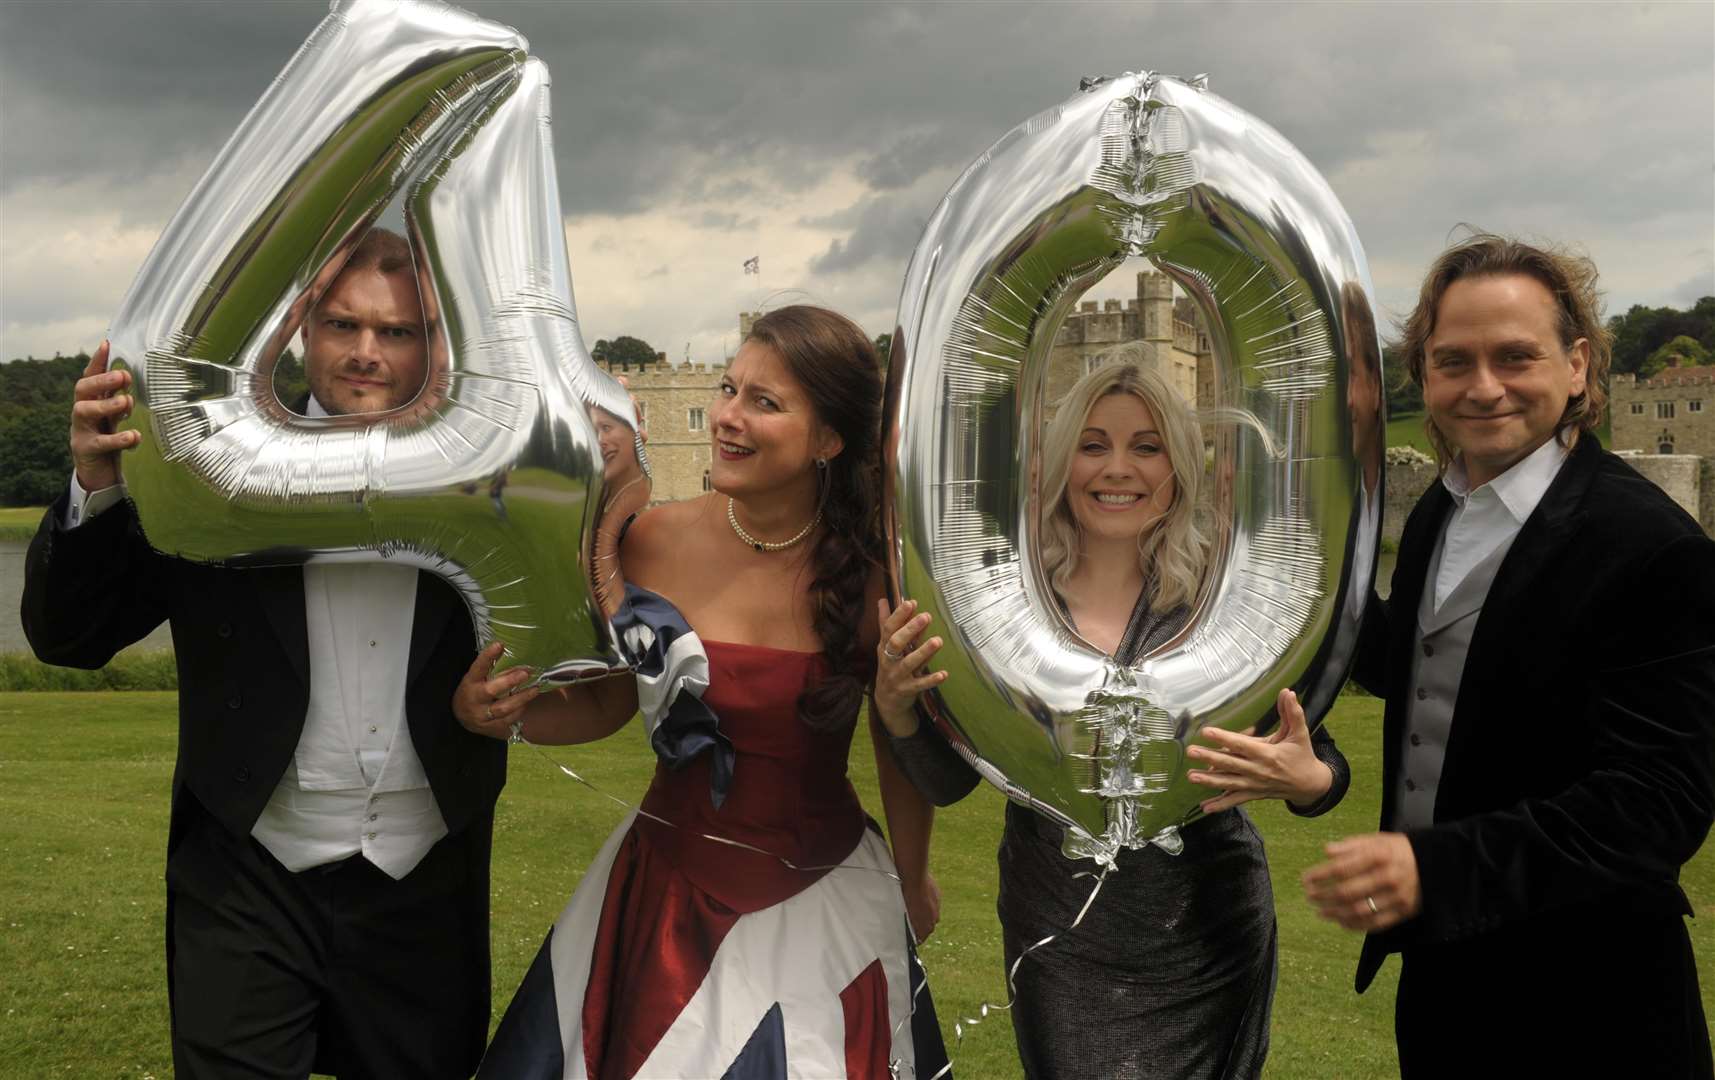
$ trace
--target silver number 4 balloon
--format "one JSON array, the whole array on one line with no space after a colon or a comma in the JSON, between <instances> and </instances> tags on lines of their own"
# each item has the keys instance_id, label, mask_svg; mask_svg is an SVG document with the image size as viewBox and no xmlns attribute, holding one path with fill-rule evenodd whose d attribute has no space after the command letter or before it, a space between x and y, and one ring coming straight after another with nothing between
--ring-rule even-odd
<instances>
[{"instance_id":1,"label":"silver number 4 balloon","mask_svg":"<svg viewBox=\"0 0 1715 1080\"><path fill-rule=\"evenodd\" d=\"M1009 795L1068 827L1068 852L1105 858L1152 841L1170 849L1209 791L1189 783L1184 749L1204 724L1241 730L1269 717L1278 687L1295 686L1313 723L1327 709L1346 674L1379 545L1380 378L1364 256L1349 219L1319 173L1276 131L1192 81L1144 73L1088 81L1076 96L1008 132L965 171L933 214L907 271L888 376L888 521L894 590L943 615L950 631L932 666L952 675L931 697L931 709L974 766ZM1035 546L1037 481L1048 353L1067 310L1090 285L1131 256L1149 257L1197 301L1215 347L1219 412L1244 421L1215 428L1216 551L1201 597L1183 634L1134 666L1117 665L1070 631L1045 583Z\"/></svg>"},{"instance_id":2,"label":"silver number 4 balloon","mask_svg":"<svg viewBox=\"0 0 1715 1080\"><path fill-rule=\"evenodd\" d=\"M615 527L648 499L647 469L627 392L591 360L579 335L552 153L548 73L516 31L440 3L360 0L336 4L241 124L159 239L112 322L110 365L133 371L136 406L127 425L143 431L141 446L126 456L125 478L145 536L158 550L190 559L253 565L329 560L388 560L433 570L462 590L481 640L503 639L510 662L530 665L552 682L603 674L622 666L608 623L619 598ZM414 400L384 413L310 418L292 413L277 398L272 379L277 360L318 296L380 214L403 192L428 346L428 380ZM597 420L627 425L624 451L604 479Z\"/></svg>"}]
</instances>

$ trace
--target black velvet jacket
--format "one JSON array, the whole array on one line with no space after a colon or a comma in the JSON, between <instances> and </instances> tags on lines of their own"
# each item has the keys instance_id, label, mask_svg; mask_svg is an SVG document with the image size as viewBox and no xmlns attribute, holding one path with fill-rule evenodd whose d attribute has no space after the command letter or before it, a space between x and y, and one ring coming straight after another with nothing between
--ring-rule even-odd
<instances>
[{"instance_id":1,"label":"black velvet jacket","mask_svg":"<svg viewBox=\"0 0 1715 1080\"><path fill-rule=\"evenodd\" d=\"M1490 965L1496 974L1559 970L1568 954L1594 956L1600 942L1653 915L1676 921L1691 910L1678 883L1679 867L1696 853L1715 818L1715 543L1655 485L1586 436L1577 445L1505 557L1479 615L1458 693L1431 827L1408 832L1422 884L1423 912L1390 932L1367 937L1355 978L1360 992L1368 986L1388 952L1428 948L1438 957L1460 956L1457 968L1476 981ZM1359 683L1386 699L1382 827L1393 818L1419 605L1435 543L1453 504L1439 481L1424 494L1405 525L1389 601L1370 600L1356 673ZM1591 994L1612 994L1651 974L1662 957L1645 955L1626 971L1598 961L1580 969Z\"/></svg>"}]
</instances>

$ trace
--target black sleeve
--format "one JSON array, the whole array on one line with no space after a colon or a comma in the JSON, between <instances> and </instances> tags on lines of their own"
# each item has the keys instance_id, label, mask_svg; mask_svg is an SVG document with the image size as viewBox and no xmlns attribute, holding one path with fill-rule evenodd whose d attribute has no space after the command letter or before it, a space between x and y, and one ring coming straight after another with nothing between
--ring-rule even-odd
<instances>
[{"instance_id":1,"label":"black sleeve","mask_svg":"<svg viewBox=\"0 0 1715 1080\"><path fill-rule=\"evenodd\" d=\"M1387 688L1388 647L1390 639L1390 605L1372 590L1367 601L1362 621L1352 676L1353 681L1374 696L1385 699Z\"/></svg>"},{"instance_id":2,"label":"black sleeve","mask_svg":"<svg viewBox=\"0 0 1715 1080\"><path fill-rule=\"evenodd\" d=\"M1311 735L1312 746L1318 759L1328 766L1332 774L1332 784L1320 800L1310 806L1301 808L1287 801L1286 806L1293 814L1303 817L1316 817L1328 812L1340 803L1349 789L1351 777L1349 764L1325 726L1319 726Z\"/></svg>"},{"instance_id":3,"label":"black sleeve","mask_svg":"<svg viewBox=\"0 0 1715 1080\"><path fill-rule=\"evenodd\" d=\"M119 650L145 637L167 617L166 592L169 560L150 549L135 526L135 512L127 499L74 529L65 529L62 524L70 494L64 494L48 509L27 553L20 616L25 633L37 657L47 664L88 669L102 668Z\"/></svg>"},{"instance_id":4,"label":"black sleeve","mask_svg":"<svg viewBox=\"0 0 1715 1080\"><path fill-rule=\"evenodd\" d=\"M980 783L980 776L928 722L924 720L910 737L888 736L890 752L901 770L922 795L938 806L949 806L968 795Z\"/></svg>"}]
</instances>

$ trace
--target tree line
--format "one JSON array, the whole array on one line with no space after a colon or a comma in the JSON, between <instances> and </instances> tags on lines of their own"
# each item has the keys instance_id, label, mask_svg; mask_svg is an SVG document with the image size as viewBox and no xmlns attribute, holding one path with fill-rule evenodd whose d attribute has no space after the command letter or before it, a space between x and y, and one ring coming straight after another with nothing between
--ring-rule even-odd
<instances>
[{"instance_id":1,"label":"tree line","mask_svg":"<svg viewBox=\"0 0 1715 1080\"><path fill-rule=\"evenodd\" d=\"M69 412L74 385L89 361L87 353L49 359L23 358L0 364L0 506L38 506L52 502L66 487L71 470L68 442ZM1636 305L1609 320L1608 327L1614 336L1612 372L1647 378L1670 366L1715 365L1715 296L1705 296L1688 309ZM1423 410L1421 395L1404 371L1394 347L1384 349L1389 414L1402 415ZM600 339L591 350L596 359L613 361L622 368L653 363L659 354L640 338L623 335L612 340ZM297 401L308 391L301 362L289 349L276 365L275 387L282 401ZM885 366L890 334L874 339Z\"/></svg>"}]
</instances>

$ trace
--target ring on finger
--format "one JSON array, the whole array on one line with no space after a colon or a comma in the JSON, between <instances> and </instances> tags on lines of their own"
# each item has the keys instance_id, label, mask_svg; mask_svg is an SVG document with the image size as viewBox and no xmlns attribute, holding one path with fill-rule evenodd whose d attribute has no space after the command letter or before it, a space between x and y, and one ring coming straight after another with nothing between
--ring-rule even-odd
<instances>
[{"instance_id":1,"label":"ring on finger","mask_svg":"<svg viewBox=\"0 0 1715 1080\"><path fill-rule=\"evenodd\" d=\"M1372 915L1379 915L1379 910L1373 896L1366 895L1365 900Z\"/></svg>"},{"instance_id":2,"label":"ring on finger","mask_svg":"<svg viewBox=\"0 0 1715 1080\"><path fill-rule=\"evenodd\" d=\"M896 652L888 645L884 645L882 650L885 658L891 661L896 662L902 661L904 657L903 653Z\"/></svg>"}]
</instances>

